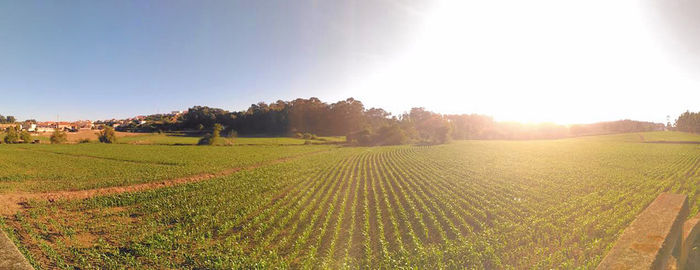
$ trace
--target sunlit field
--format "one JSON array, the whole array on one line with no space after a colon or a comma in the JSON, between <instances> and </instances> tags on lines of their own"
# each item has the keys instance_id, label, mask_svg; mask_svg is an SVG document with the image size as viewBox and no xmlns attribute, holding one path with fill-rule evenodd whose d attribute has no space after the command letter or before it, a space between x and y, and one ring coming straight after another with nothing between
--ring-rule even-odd
<instances>
[{"instance_id":1,"label":"sunlit field","mask_svg":"<svg viewBox=\"0 0 700 270\"><path fill-rule=\"evenodd\" d=\"M143 145L102 144L50 145L38 145L25 144L21 145L0 145L0 192L19 191L41 191L74 190L125 185L168 179L194 174L215 172L230 168L244 167L266 161L312 152L326 150L330 147L320 145L294 146L259 145L255 146L209 147L187 146Z\"/></svg>"},{"instance_id":2,"label":"sunlit field","mask_svg":"<svg viewBox=\"0 0 700 270\"><path fill-rule=\"evenodd\" d=\"M129 144L145 144L168 145L196 145L200 137L192 136L187 136L175 134L144 134L146 135L141 135L119 138L118 143ZM238 137L230 139L234 145L301 145L307 143L304 139L288 137ZM321 137L311 140L307 140L312 144L318 144L344 142L346 138L342 137Z\"/></svg>"},{"instance_id":3,"label":"sunlit field","mask_svg":"<svg viewBox=\"0 0 700 270\"><path fill-rule=\"evenodd\" d=\"M201 182L80 200L30 201L23 210L3 221L3 227L36 268L208 268L218 269L260 267L340 267L499 268L595 268L624 228L661 192L670 191L689 195L691 215L696 215L700 207L700 145L687 143L652 143L648 141L699 141L698 136L667 132L613 135L555 140L512 141L460 141L434 146L346 147L331 145L218 147L127 145L46 145L0 146L2 192L82 189L147 182L260 163L265 164ZM283 162L263 163L291 156Z\"/></svg>"}]
</instances>

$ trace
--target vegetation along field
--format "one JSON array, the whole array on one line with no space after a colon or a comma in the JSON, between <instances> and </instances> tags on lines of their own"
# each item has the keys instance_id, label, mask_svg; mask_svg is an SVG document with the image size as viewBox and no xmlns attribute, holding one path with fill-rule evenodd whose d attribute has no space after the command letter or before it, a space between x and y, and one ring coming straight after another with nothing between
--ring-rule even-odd
<instances>
[{"instance_id":1,"label":"vegetation along field","mask_svg":"<svg viewBox=\"0 0 700 270\"><path fill-rule=\"evenodd\" d=\"M676 142L699 142L700 137L682 133L658 132L599 136L552 140L510 141L454 141L449 144L430 146L345 147L334 145L200 147L192 146L83 144L79 145L0 145L0 194L79 190L165 181L179 177L226 171L201 181L72 200L29 199L19 210L3 217L2 226L36 268L190 268L207 269L292 267L353 268L365 267L474 268L594 268L627 225L661 192L670 191L689 195L691 216L700 210L700 144Z\"/></svg>"}]
</instances>

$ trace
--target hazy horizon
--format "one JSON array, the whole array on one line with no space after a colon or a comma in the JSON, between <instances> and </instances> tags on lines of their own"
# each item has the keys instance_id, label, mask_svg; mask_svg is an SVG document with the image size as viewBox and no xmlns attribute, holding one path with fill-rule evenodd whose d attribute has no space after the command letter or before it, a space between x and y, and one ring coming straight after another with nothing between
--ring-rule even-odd
<instances>
[{"instance_id":1,"label":"hazy horizon","mask_svg":"<svg viewBox=\"0 0 700 270\"><path fill-rule=\"evenodd\" d=\"M56 2L26 1L0 4L0 114L48 121L63 120L120 118L182 110L199 104L234 111L244 110L252 103L315 97L330 103L350 97L363 101L366 107L380 107L396 115L417 106L443 114L479 113L492 116L498 121L543 122L570 124L628 119L665 123L667 114L673 119L686 110L697 111L700 97L700 44L698 30L699 5L695 3L653 0L637 1L565 3L554 1L519 2L435 1L318 2L272 3L219 1L203 3L183 1L151 2L78 2L71 6Z\"/></svg>"}]
</instances>

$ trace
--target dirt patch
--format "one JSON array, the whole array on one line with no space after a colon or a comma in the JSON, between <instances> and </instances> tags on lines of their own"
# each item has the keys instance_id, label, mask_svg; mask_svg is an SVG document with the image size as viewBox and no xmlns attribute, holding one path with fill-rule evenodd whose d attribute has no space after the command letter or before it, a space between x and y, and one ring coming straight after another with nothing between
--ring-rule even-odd
<instances>
[{"instance_id":1,"label":"dirt patch","mask_svg":"<svg viewBox=\"0 0 700 270\"><path fill-rule=\"evenodd\" d=\"M91 247L95 243L98 238L98 237L89 232L80 232L72 237L72 241L71 241L74 245L75 247L82 248L87 248Z\"/></svg>"},{"instance_id":2,"label":"dirt patch","mask_svg":"<svg viewBox=\"0 0 700 270\"><path fill-rule=\"evenodd\" d=\"M51 202L59 200L66 200L85 199L100 196L157 189L183 184L199 182L210 179L229 175L244 170L252 170L263 166L286 162L287 161L305 156L328 151L329 150L321 150L292 156L264 162L245 167L238 167L228 169L214 173L207 173L184 177L139 184L74 191L60 191L40 193L19 192L8 194L0 194L0 215L7 216L11 215L25 208L29 207L29 200L41 200Z\"/></svg>"}]
</instances>

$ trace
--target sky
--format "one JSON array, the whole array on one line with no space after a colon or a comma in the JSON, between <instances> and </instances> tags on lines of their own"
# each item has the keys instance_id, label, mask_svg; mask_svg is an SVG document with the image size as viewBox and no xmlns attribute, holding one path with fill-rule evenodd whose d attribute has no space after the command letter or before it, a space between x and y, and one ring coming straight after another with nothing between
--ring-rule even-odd
<instances>
[{"instance_id":1,"label":"sky","mask_svg":"<svg viewBox=\"0 0 700 270\"><path fill-rule=\"evenodd\" d=\"M664 122L687 110L700 111L700 1L674 0L644 0L530 1L508 0L474 1L465 0L285 1L0 1L0 114L42 120L110 119L182 110L198 104L232 110L245 110L252 103L315 97L331 103L351 96L370 107L381 107L397 115L416 106L442 113L477 113L490 115L501 121L579 123L624 119Z\"/></svg>"}]
</instances>

